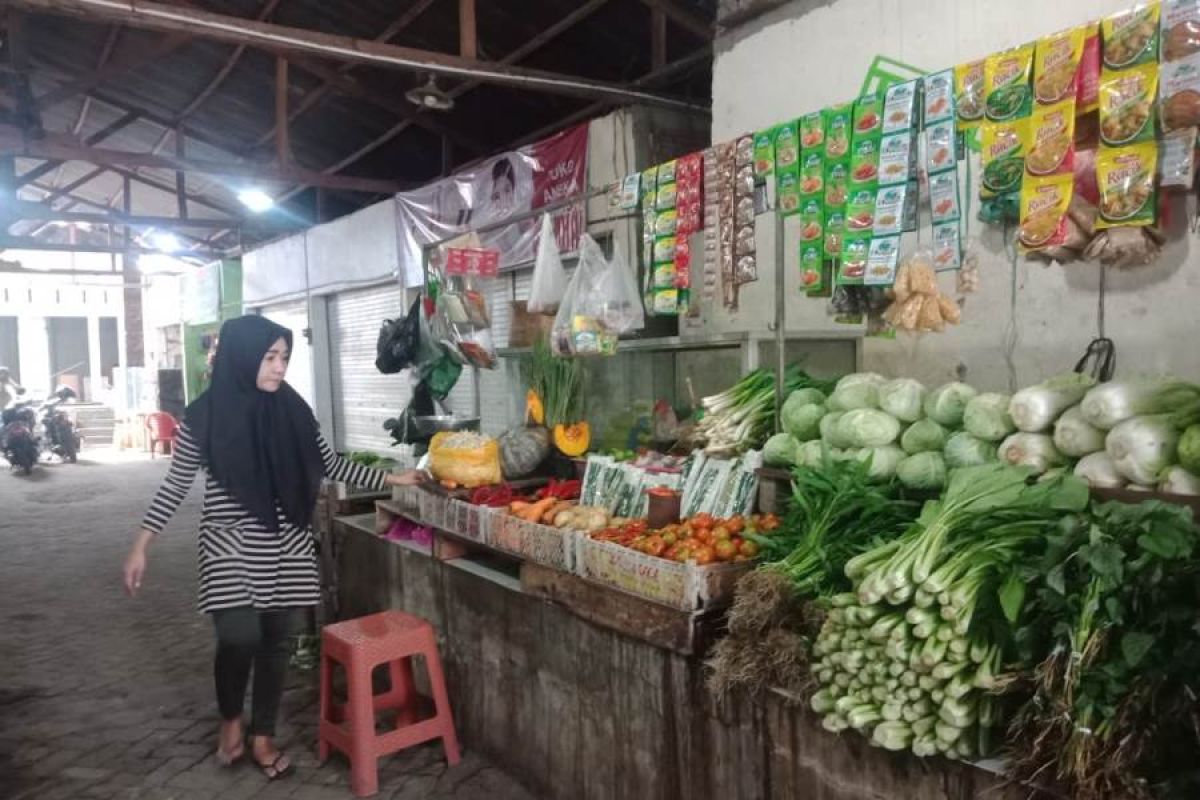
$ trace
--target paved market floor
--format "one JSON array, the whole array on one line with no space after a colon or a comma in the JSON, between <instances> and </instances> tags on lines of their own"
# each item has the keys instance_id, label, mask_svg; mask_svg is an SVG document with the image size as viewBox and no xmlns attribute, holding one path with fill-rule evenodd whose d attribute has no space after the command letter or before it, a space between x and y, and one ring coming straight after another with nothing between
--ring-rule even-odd
<instances>
[{"instance_id":1,"label":"paved market floor","mask_svg":"<svg viewBox=\"0 0 1200 800\"><path fill-rule=\"evenodd\" d=\"M0 468L0 799L137 798L187 800L258 798L349 798L347 762L339 757L321 768L315 758L316 674L293 672L285 697L280 741L299 768L290 779L270 784L248 764L222 771L211 759L218 722L211 687L212 632L209 620L196 612L194 531L200 508L197 488L153 550L143 594L133 602L120 591L119 570L130 537L168 462L87 453L78 465L45 466L26 479ZM380 797L394 800L426 798L525 800L531 796L503 772L467 751L460 766L447 770L439 746L427 745L380 761Z\"/></svg>"}]
</instances>

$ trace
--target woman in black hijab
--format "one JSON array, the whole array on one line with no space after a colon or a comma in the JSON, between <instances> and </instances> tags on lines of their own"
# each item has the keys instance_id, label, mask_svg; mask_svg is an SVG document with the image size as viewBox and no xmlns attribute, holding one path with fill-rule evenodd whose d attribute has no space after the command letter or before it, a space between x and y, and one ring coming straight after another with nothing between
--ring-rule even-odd
<instances>
[{"instance_id":1,"label":"woman in black hijab","mask_svg":"<svg viewBox=\"0 0 1200 800\"><path fill-rule=\"evenodd\" d=\"M248 732L252 758L271 781L289 773L290 761L274 747L273 738L288 658L287 642L299 609L319 602L319 583L311 521L323 477L381 490L386 486L418 484L423 473L393 474L356 465L339 458L326 443L306 402L284 381L292 344L292 332L260 316L243 316L222 325L211 387L188 408L175 444L171 468L148 510L124 568L125 586L132 597L139 590L146 569L146 548L171 518L201 468L207 473L199 535L200 611L212 614L217 640L214 674L222 721L216 757L225 766L236 762L245 754L244 737ZM252 716L248 727L242 723L243 702L251 671L254 676Z\"/></svg>"}]
</instances>

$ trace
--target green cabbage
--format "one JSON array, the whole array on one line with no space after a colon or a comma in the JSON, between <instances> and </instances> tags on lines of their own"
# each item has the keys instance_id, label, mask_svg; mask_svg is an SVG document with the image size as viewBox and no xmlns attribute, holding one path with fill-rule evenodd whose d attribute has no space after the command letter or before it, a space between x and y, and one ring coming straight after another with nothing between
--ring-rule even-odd
<instances>
[{"instance_id":1,"label":"green cabbage","mask_svg":"<svg viewBox=\"0 0 1200 800\"><path fill-rule=\"evenodd\" d=\"M794 392L785 402L781 410L781 424L784 431L792 435L798 441L806 441L818 438L820 434L819 422L826 413L824 405L804 402L806 398L799 392Z\"/></svg>"},{"instance_id":2,"label":"green cabbage","mask_svg":"<svg viewBox=\"0 0 1200 800\"><path fill-rule=\"evenodd\" d=\"M1054 445L1053 440L1049 435L1021 432L1012 435L1005 439L999 448L998 453L1000 460L1015 466L1023 466L1031 468L1040 475L1051 468L1065 463L1065 459Z\"/></svg>"},{"instance_id":3,"label":"green cabbage","mask_svg":"<svg viewBox=\"0 0 1200 800\"><path fill-rule=\"evenodd\" d=\"M1164 471L1158 485L1159 491L1167 493L1182 495L1200 495L1200 478L1181 466L1176 465L1168 468Z\"/></svg>"},{"instance_id":4,"label":"green cabbage","mask_svg":"<svg viewBox=\"0 0 1200 800\"><path fill-rule=\"evenodd\" d=\"M1066 410L1055 423L1053 437L1055 445L1063 454L1072 457L1080 457L1104 450L1106 432L1090 424L1084 417L1081 406L1077 405Z\"/></svg>"},{"instance_id":5,"label":"green cabbage","mask_svg":"<svg viewBox=\"0 0 1200 800\"><path fill-rule=\"evenodd\" d=\"M996 445L980 439L966 432L957 432L948 437L944 451L944 457L946 465L949 469L972 466L982 465L996 460Z\"/></svg>"},{"instance_id":6,"label":"green cabbage","mask_svg":"<svg viewBox=\"0 0 1200 800\"><path fill-rule=\"evenodd\" d=\"M896 466L896 476L904 486L909 488L935 490L943 488L946 480L946 465L942 454L938 452L921 452L905 458Z\"/></svg>"},{"instance_id":7,"label":"green cabbage","mask_svg":"<svg viewBox=\"0 0 1200 800\"><path fill-rule=\"evenodd\" d=\"M1124 478L1117 470L1111 458L1105 452L1101 451L1086 455L1079 460L1074 469L1074 474L1078 477L1087 481L1090 486L1102 488L1118 488L1124 486L1126 482Z\"/></svg>"},{"instance_id":8,"label":"green cabbage","mask_svg":"<svg viewBox=\"0 0 1200 800\"><path fill-rule=\"evenodd\" d=\"M824 454L828 445L820 440L812 440L799 444L796 460L796 465L814 468L819 468L823 466L824 462Z\"/></svg>"},{"instance_id":9,"label":"green cabbage","mask_svg":"<svg viewBox=\"0 0 1200 800\"><path fill-rule=\"evenodd\" d=\"M1106 451L1121 474L1134 483L1145 485L1155 484L1160 473L1175 461L1177 445L1181 436L1171 423L1169 414L1134 417L1121 422L1112 428L1106 439Z\"/></svg>"},{"instance_id":10,"label":"green cabbage","mask_svg":"<svg viewBox=\"0 0 1200 800\"><path fill-rule=\"evenodd\" d=\"M905 459L905 454L898 446L890 445L875 447L866 447L853 451L853 457L864 463L869 463L868 475L871 479L881 481L889 480L895 476L898 464Z\"/></svg>"},{"instance_id":11,"label":"green cabbage","mask_svg":"<svg viewBox=\"0 0 1200 800\"><path fill-rule=\"evenodd\" d=\"M875 409L861 408L845 412L836 424L836 434L839 440L846 442L850 447L882 447L895 441L900 432L900 424L894 417Z\"/></svg>"},{"instance_id":12,"label":"green cabbage","mask_svg":"<svg viewBox=\"0 0 1200 800\"><path fill-rule=\"evenodd\" d=\"M1178 444L1178 454L1181 465L1190 472L1200 475L1200 424L1188 426L1184 432Z\"/></svg>"},{"instance_id":13,"label":"green cabbage","mask_svg":"<svg viewBox=\"0 0 1200 800\"><path fill-rule=\"evenodd\" d=\"M926 392L925 388L916 380L902 378L885 382L878 390L879 407L884 411L903 422L914 422L920 419L923 413L922 406Z\"/></svg>"},{"instance_id":14,"label":"green cabbage","mask_svg":"<svg viewBox=\"0 0 1200 800\"><path fill-rule=\"evenodd\" d=\"M806 387L792 392L787 399L795 402L800 405L817 404L822 404L827 400L826 395L819 390L811 387Z\"/></svg>"},{"instance_id":15,"label":"green cabbage","mask_svg":"<svg viewBox=\"0 0 1200 800\"><path fill-rule=\"evenodd\" d=\"M1008 411L1010 400L1009 395L994 393L984 393L971 398L966 405L963 417L963 425L967 432L983 440L997 442L1017 430Z\"/></svg>"},{"instance_id":16,"label":"green cabbage","mask_svg":"<svg viewBox=\"0 0 1200 800\"><path fill-rule=\"evenodd\" d=\"M782 432L774 435L767 440L763 447L763 462L766 466L785 467L790 467L799 463L799 448L800 444L790 433Z\"/></svg>"},{"instance_id":17,"label":"green cabbage","mask_svg":"<svg viewBox=\"0 0 1200 800\"><path fill-rule=\"evenodd\" d=\"M925 397L924 408L925 415L942 425L955 428L961 424L964 412L968 401L977 394L976 390L965 384L957 382L952 382L936 388Z\"/></svg>"},{"instance_id":18,"label":"green cabbage","mask_svg":"<svg viewBox=\"0 0 1200 800\"><path fill-rule=\"evenodd\" d=\"M877 408L879 401L879 389L887 380L875 373L852 373L841 378L836 385L835 389L830 398L834 408L841 410L848 410L866 408Z\"/></svg>"},{"instance_id":19,"label":"green cabbage","mask_svg":"<svg viewBox=\"0 0 1200 800\"><path fill-rule=\"evenodd\" d=\"M1050 428L1054 421L1069 408L1079 403L1085 395L1095 384L1095 379L1089 376L1072 372L1052 378L1042 383L1016 392L1012 397L1008 410L1017 429L1026 432L1043 432Z\"/></svg>"},{"instance_id":20,"label":"green cabbage","mask_svg":"<svg viewBox=\"0 0 1200 800\"><path fill-rule=\"evenodd\" d=\"M846 412L840 411L830 411L821 419L819 426L821 439L831 448L838 449L850 446L849 442L840 435L838 424Z\"/></svg>"},{"instance_id":21,"label":"green cabbage","mask_svg":"<svg viewBox=\"0 0 1200 800\"><path fill-rule=\"evenodd\" d=\"M943 426L930 419L922 419L909 426L903 433L900 440L901 447L909 454L914 454L924 452L941 452L944 448L948 432Z\"/></svg>"}]
</instances>

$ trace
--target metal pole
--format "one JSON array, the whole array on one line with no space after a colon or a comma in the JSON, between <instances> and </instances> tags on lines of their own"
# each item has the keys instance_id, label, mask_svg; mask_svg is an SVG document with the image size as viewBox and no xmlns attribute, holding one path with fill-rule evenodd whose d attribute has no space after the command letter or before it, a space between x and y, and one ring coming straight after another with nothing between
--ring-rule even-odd
<instances>
[{"instance_id":1,"label":"metal pole","mask_svg":"<svg viewBox=\"0 0 1200 800\"><path fill-rule=\"evenodd\" d=\"M775 306L774 315L776 355L775 405L774 409L775 433L781 432L781 410L784 400L784 376L786 364L785 349L785 269L784 261L785 249L785 234L782 214L777 208L773 214L775 239Z\"/></svg>"}]
</instances>

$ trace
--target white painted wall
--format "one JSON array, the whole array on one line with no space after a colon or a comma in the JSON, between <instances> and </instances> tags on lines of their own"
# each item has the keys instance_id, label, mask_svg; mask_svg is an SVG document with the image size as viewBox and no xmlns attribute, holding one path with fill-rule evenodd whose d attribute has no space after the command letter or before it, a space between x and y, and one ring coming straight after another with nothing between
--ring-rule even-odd
<instances>
[{"instance_id":1,"label":"white painted wall","mask_svg":"<svg viewBox=\"0 0 1200 800\"><path fill-rule=\"evenodd\" d=\"M724 36L717 42L713 86L713 141L721 141L855 96L875 55L884 55L933 72L1129 7L1129 0L1008 0L1002 3L976 0L796 0ZM1119 375L1164 372L1200 377L1200 348L1195 346L1195 308L1200 296L1200 252L1186 228L1183 203L1175 203L1169 244L1156 264L1127 272L1108 271L1107 332L1117 343ZM912 375L932 384L953 378L958 372L977 385L1004 390L1011 382L1003 344L1009 320L1011 270L1000 230L972 222L971 233L981 257L982 291L967 298L963 324L944 333L865 342L865 367L890 375ZM1015 273L1018 340L1013 359L1016 383L1026 383L1072 366L1095 333L1099 266L1092 264L1046 267L1020 259ZM789 291L789 318L809 320L820 315L824 301L798 297ZM770 308L774 298L766 286L752 285L742 290L742 307ZM953 276L945 275L943 288L953 290Z\"/></svg>"},{"instance_id":2,"label":"white painted wall","mask_svg":"<svg viewBox=\"0 0 1200 800\"><path fill-rule=\"evenodd\" d=\"M0 316L17 316L20 359L20 382L31 391L40 392L52 389L47 317L82 317L88 320L90 366L90 382L95 396L102 385L99 334L99 318L114 317L118 320L120 363L125 364L125 342L121 332L123 324L123 278L119 275L80 273L76 275L0 273Z\"/></svg>"}]
</instances>

